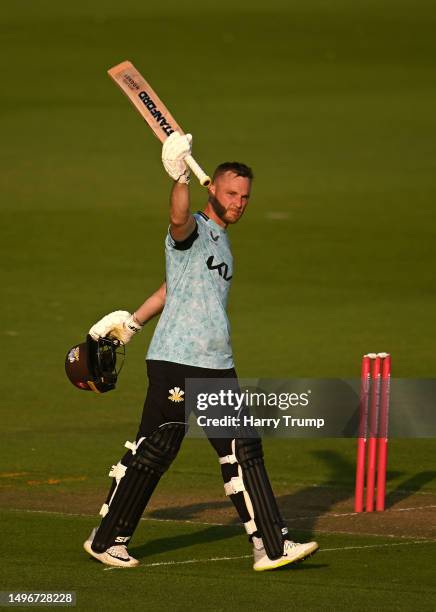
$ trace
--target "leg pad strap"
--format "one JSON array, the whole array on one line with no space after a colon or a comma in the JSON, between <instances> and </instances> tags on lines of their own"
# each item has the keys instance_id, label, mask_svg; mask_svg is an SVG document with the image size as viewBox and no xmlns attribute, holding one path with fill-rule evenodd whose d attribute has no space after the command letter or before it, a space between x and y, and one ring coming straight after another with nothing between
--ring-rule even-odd
<instances>
[{"instance_id":1,"label":"leg pad strap","mask_svg":"<svg viewBox=\"0 0 436 612\"><path fill-rule=\"evenodd\" d=\"M224 484L225 495L228 496L236 494L245 491L245 487L242 478L238 476L234 477L229 481Z\"/></svg>"}]
</instances>

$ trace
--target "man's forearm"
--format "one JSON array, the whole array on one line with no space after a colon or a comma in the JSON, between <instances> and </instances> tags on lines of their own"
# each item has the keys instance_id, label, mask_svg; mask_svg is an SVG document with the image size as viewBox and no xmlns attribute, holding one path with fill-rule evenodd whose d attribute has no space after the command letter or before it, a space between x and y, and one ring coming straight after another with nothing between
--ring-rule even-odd
<instances>
[{"instance_id":1,"label":"man's forearm","mask_svg":"<svg viewBox=\"0 0 436 612\"><path fill-rule=\"evenodd\" d=\"M190 201L189 186L185 183L174 182L172 186L170 197L170 218L171 224L178 226L186 224L190 216Z\"/></svg>"},{"instance_id":2,"label":"man's forearm","mask_svg":"<svg viewBox=\"0 0 436 612\"><path fill-rule=\"evenodd\" d=\"M137 322L141 325L143 325L157 315L161 313L165 305L166 295L166 283L163 283L159 289L155 292L135 311L134 316Z\"/></svg>"},{"instance_id":3,"label":"man's forearm","mask_svg":"<svg viewBox=\"0 0 436 612\"><path fill-rule=\"evenodd\" d=\"M172 187L170 198L170 211L171 233L174 239L178 241L183 240L192 233L195 227L195 221L190 210L190 201L189 188L186 183L179 183L175 182Z\"/></svg>"}]
</instances>

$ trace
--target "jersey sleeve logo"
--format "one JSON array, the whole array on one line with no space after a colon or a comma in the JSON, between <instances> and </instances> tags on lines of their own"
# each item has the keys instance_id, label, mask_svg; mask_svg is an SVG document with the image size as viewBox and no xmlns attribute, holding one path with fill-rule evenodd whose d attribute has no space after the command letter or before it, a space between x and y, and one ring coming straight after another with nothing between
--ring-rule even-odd
<instances>
[{"instance_id":1,"label":"jersey sleeve logo","mask_svg":"<svg viewBox=\"0 0 436 612\"><path fill-rule=\"evenodd\" d=\"M209 270L218 270L219 275L225 280L229 282L232 278L232 276L228 276L229 270L229 269L228 265L224 262L218 263L220 264L215 264L213 263L214 257L212 254L207 260L207 266Z\"/></svg>"}]
</instances>

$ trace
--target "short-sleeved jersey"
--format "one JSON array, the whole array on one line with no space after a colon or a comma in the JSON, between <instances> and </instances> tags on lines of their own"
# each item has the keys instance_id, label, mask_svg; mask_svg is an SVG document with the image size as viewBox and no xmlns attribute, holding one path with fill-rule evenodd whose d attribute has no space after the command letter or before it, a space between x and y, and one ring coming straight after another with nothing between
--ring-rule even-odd
<instances>
[{"instance_id":1,"label":"short-sleeved jersey","mask_svg":"<svg viewBox=\"0 0 436 612\"><path fill-rule=\"evenodd\" d=\"M200 367L216 369L228 369L234 367L230 337L230 326L226 311L228 294L233 273L233 261L227 232L201 212L195 214L196 228L192 235L182 242L175 242L169 231L165 241L166 261L166 302L147 353L147 360L161 360Z\"/></svg>"}]
</instances>

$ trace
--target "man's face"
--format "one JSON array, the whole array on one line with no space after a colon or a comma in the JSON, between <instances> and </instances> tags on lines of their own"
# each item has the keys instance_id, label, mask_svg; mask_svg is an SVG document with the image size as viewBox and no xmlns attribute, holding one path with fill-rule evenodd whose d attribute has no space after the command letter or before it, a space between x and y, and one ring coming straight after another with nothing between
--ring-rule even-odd
<instances>
[{"instance_id":1,"label":"man's face","mask_svg":"<svg viewBox=\"0 0 436 612\"><path fill-rule=\"evenodd\" d=\"M226 224L234 224L240 219L244 212L250 196L251 182L249 178L238 176L231 171L228 171L217 177L209 189L209 200L216 215Z\"/></svg>"}]
</instances>

